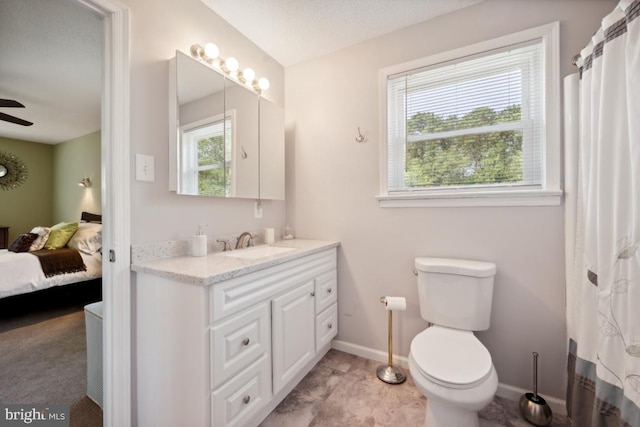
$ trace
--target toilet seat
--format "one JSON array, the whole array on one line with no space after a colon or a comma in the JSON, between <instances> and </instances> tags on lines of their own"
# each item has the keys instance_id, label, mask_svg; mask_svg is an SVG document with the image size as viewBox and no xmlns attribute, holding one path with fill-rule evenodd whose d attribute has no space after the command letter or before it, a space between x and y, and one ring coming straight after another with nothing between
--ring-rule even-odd
<instances>
[{"instance_id":1,"label":"toilet seat","mask_svg":"<svg viewBox=\"0 0 640 427\"><path fill-rule=\"evenodd\" d=\"M435 325L418 334L411 342L411 353L421 374L436 383L445 387L462 389L471 388L485 380L492 373L492 361L490 353L471 331L452 329Z\"/></svg>"}]
</instances>

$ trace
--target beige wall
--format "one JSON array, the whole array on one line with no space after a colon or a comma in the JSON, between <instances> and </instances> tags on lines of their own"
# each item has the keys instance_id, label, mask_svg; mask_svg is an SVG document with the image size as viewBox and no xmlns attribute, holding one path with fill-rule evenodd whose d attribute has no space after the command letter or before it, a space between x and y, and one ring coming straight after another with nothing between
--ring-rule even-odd
<instances>
[{"instance_id":1,"label":"beige wall","mask_svg":"<svg viewBox=\"0 0 640 427\"><path fill-rule=\"evenodd\" d=\"M101 214L101 131L96 132L86 135L55 145L53 151L53 180L54 184L53 217L53 223L79 221L82 211ZM77 182L86 177L90 178L93 185L89 188L80 187Z\"/></svg>"},{"instance_id":2,"label":"beige wall","mask_svg":"<svg viewBox=\"0 0 640 427\"><path fill-rule=\"evenodd\" d=\"M395 317L397 353L407 356L411 339L427 326L420 316L413 265L415 256L444 256L492 261L497 263L491 329L477 334L490 351L501 383L528 389L531 385L531 351L539 352L540 392L563 398L565 389L566 343L565 333L563 207L439 208L380 208L374 196L378 194L379 128L379 69L555 21L560 21L562 76L576 71L569 61L588 41L602 17L613 9L617 1L586 1L488 0L467 8L287 69L285 99L287 123L287 220L294 225L297 236L342 241L339 260L339 340L386 352L386 314L378 299L382 295L395 295L407 297L407 311ZM358 125L367 139L365 143L355 143Z\"/></svg>"},{"instance_id":3,"label":"beige wall","mask_svg":"<svg viewBox=\"0 0 640 427\"><path fill-rule=\"evenodd\" d=\"M285 227L285 202L264 201L263 219L254 219L254 201L250 199L240 200L178 195L169 192L168 173L168 109L169 59L174 56L177 49L188 54L191 44L211 41L219 45L222 57L235 56L242 66L251 66L258 75L267 77L272 84L264 96L282 106L284 101L284 71L282 67L198 0L164 0L161 5L152 0L123 0L131 12L131 149L132 168L131 207L132 222L131 239L133 244L159 241L187 239L195 233L198 224L207 224L206 234L220 234L262 229L266 227ZM134 158L136 153L151 155L155 158L155 182L135 182Z\"/></svg>"},{"instance_id":4,"label":"beige wall","mask_svg":"<svg viewBox=\"0 0 640 427\"><path fill-rule=\"evenodd\" d=\"M4 191L0 190L0 226L9 226L9 243L22 233L29 232L33 227L38 225L47 226L52 224L53 188L52 176L53 172L53 146L29 141L4 138L0 137L0 150L15 155L25 163L28 169L28 178L22 185L14 189Z\"/></svg>"}]
</instances>

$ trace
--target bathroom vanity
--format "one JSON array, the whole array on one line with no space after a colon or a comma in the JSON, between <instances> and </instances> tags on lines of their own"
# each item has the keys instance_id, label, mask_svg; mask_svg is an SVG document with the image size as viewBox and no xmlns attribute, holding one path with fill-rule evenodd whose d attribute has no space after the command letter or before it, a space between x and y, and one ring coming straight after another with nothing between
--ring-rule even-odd
<instances>
[{"instance_id":1,"label":"bathroom vanity","mask_svg":"<svg viewBox=\"0 0 640 427\"><path fill-rule=\"evenodd\" d=\"M337 281L336 262L337 242L302 240L291 240L242 250L210 254L205 257L178 257L133 264L131 269L138 273L135 288L136 313L135 318L136 332L137 416L139 426L257 426L279 403L327 352L337 331Z\"/></svg>"}]
</instances>

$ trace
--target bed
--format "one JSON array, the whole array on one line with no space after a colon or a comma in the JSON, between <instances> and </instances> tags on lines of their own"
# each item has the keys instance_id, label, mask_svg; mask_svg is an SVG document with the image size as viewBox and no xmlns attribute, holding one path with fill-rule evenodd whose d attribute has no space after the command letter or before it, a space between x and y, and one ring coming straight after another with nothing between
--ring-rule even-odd
<instances>
[{"instance_id":1,"label":"bed","mask_svg":"<svg viewBox=\"0 0 640 427\"><path fill-rule=\"evenodd\" d=\"M82 262L86 267L85 271L62 273L47 271L46 276L43 266L47 269L41 258L32 252L13 252L6 249L0 250L0 299L4 298L74 283L91 281L102 277L101 234L101 216L83 211L74 246L64 247L64 251L75 252L80 255ZM96 230L100 230L96 235L92 235L92 247L87 249L85 239L80 240L80 238L86 236L90 228L90 233L96 233ZM80 233L81 229L84 234Z\"/></svg>"}]
</instances>

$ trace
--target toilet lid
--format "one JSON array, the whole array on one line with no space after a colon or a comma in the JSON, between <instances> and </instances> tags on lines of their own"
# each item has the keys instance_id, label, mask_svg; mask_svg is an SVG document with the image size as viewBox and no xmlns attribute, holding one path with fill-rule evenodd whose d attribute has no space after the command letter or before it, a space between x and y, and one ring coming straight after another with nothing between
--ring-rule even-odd
<instances>
[{"instance_id":1,"label":"toilet lid","mask_svg":"<svg viewBox=\"0 0 640 427\"><path fill-rule=\"evenodd\" d=\"M411 353L416 363L422 372L431 377L442 382L457 386L469 385L484 379L489 375L492 367L492 362L490 353L475 336L472 332L436 326L432 326L419 334L411 342Z\"/></svg>"}]
</instances>

